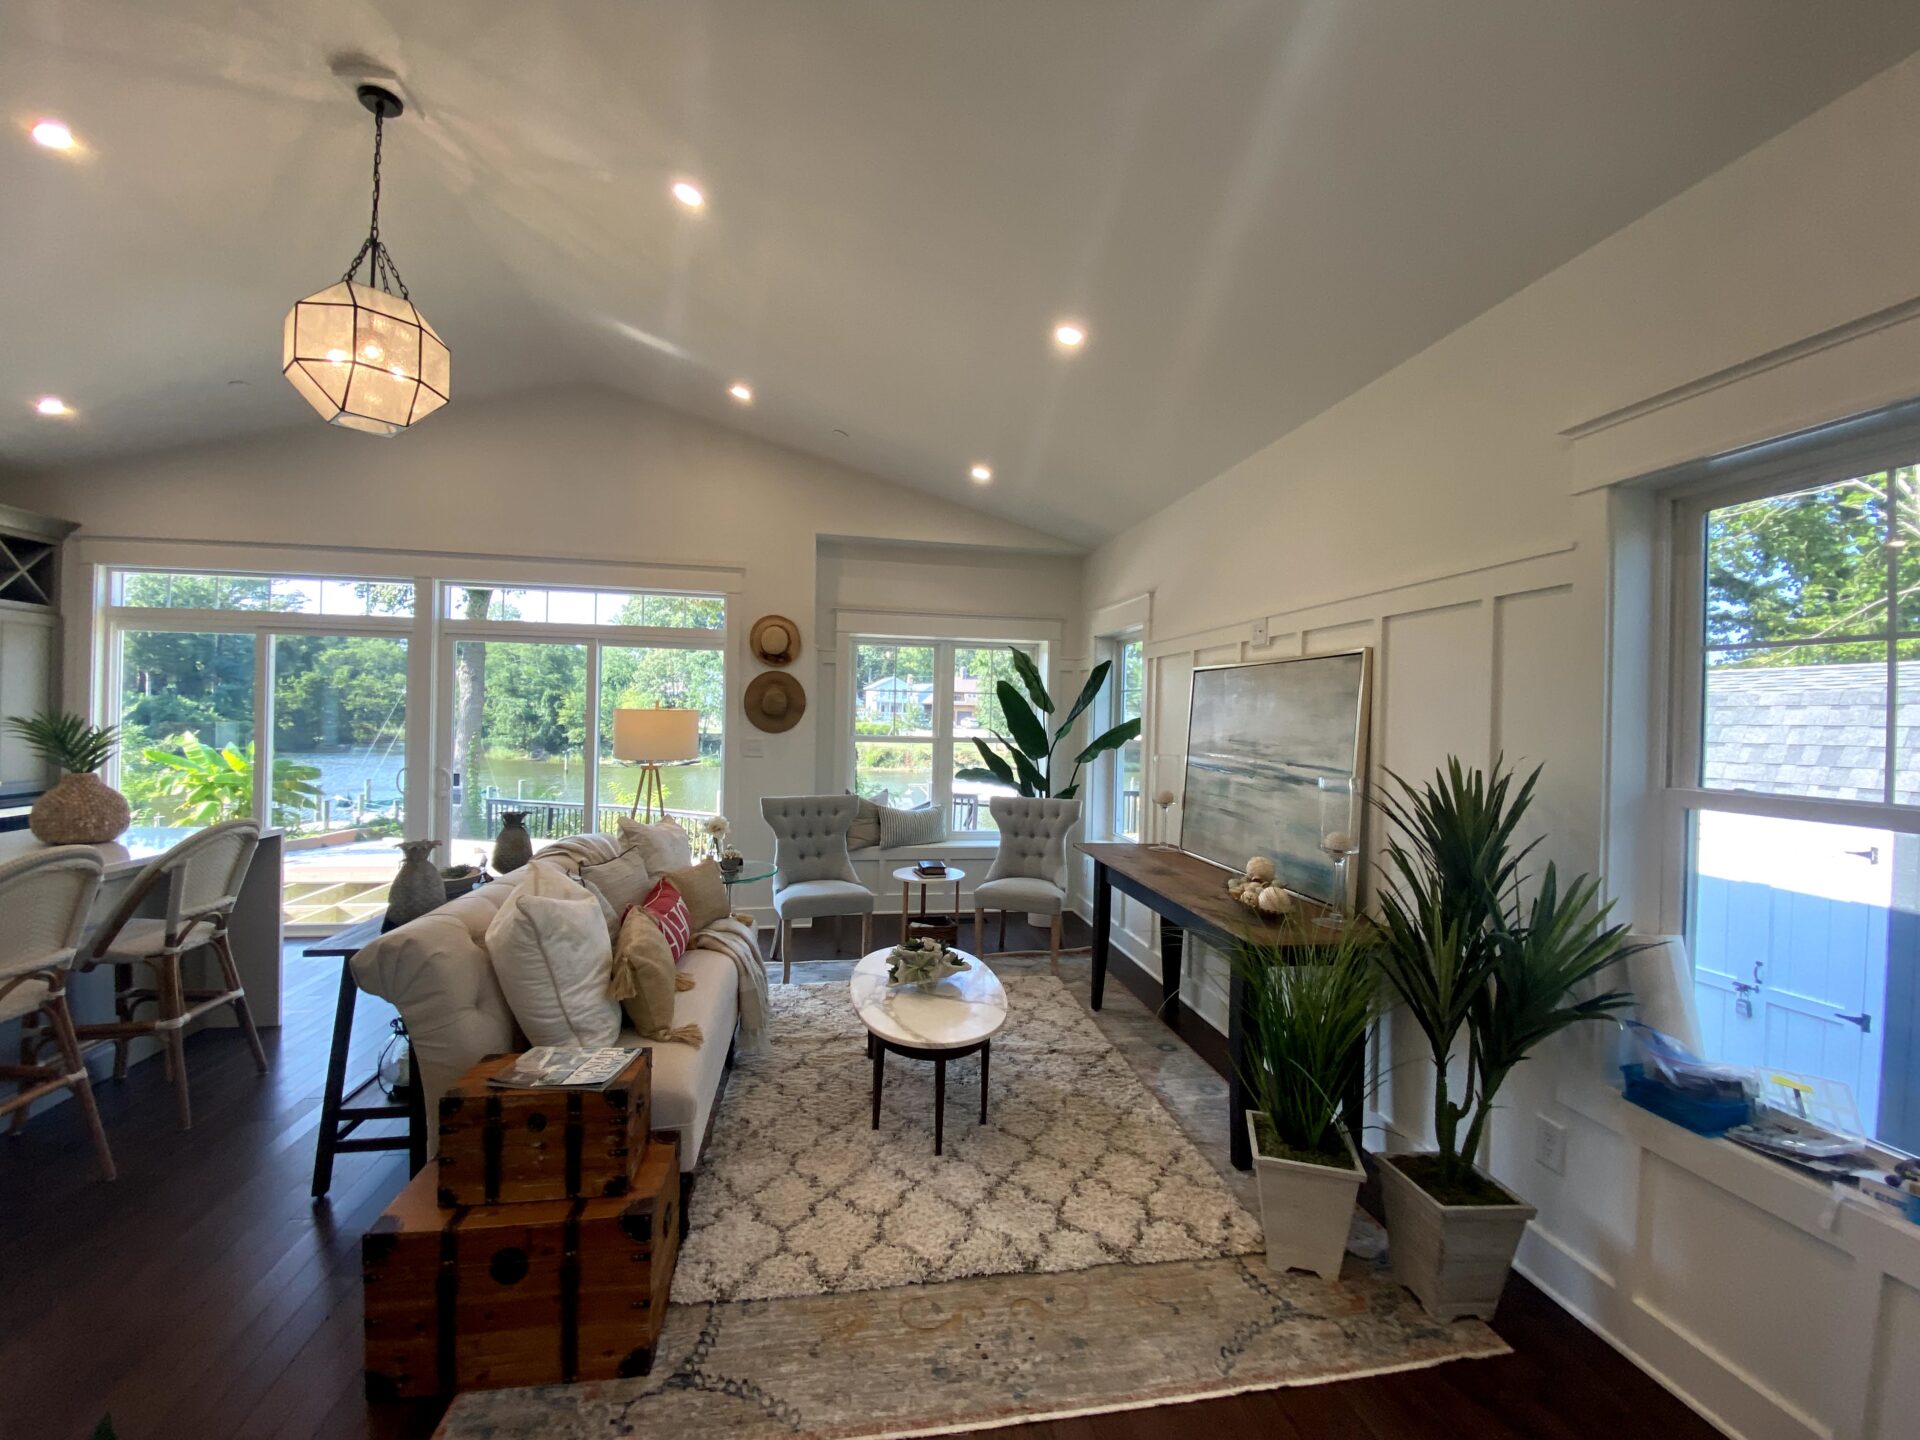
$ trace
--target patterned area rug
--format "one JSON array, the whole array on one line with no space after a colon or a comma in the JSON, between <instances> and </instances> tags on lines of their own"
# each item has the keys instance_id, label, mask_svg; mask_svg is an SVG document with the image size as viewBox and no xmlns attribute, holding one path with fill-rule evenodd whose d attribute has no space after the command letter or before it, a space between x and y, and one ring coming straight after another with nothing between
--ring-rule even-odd
<instances>
[{"instance_id":1,"label":"patterned area rug","mask_svg":"<svg viewBox=\"0 0 1920 1440\"><path fill-rule=\"evenodd\" d=\"M871 1128L871 1067L845 982L773 987L775 1041L771 1052L736 1066L693 1193L691 1231L681 1251L672 1294L676 1303L765 1299L862 1291L1006 1273L1046 1273L1236 1256L1264 1248L1260 1228L1060 980L1043 975L1006 977L1010 1018L992 1045L988 1121L979 1124L979 1057L953 1062L948 1069L944 1155L933 1155L933 1065L889 1055L880 1128Z\"/></svg>"},{"instance_id":2,"label":"patterned area rug","mask_svg":"<svg viewBox=\"0 0 1920 1440\"><path fill-rule=\"evenodd\" d=\"M615 1437L670 1436L678 1440L849 1440L970 1431L1046 1418L1085 1415L1369 1375L1508 1353L1504 1343L1480 1322L1435 1323L1378 1262L1350 1257L1337 1284L1299 1273L1272 1276L1255 1257L1102 1268L1050 1275L1013 1275L805 1298L672 1307L653 1374L643 1379L470 1393L458 1398L437 1434L440 1440L608 1440Z\"/></svg>"}]
</instances>

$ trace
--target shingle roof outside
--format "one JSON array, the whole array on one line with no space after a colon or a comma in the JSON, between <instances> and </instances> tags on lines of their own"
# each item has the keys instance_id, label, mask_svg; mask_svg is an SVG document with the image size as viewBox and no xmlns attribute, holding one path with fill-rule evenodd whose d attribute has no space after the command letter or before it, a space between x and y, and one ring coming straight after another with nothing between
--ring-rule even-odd
<instances>
[{"instance_id":1,"label":"shingle roof outside","mask_svg":"<svg viewBox=\"0 0 1920 1440\"><path fill-rule=\"evenodd\" d=\"M1707 787L1878 801L1884 798L1887 666L1877 663L1848 663L1822 666L1710 669L1707 676L1703 778ZM1901 710L1896 728L1896 803L1920 804L1920 660L1898 664L1897 692Z\"/></svg>"}]
</instances>

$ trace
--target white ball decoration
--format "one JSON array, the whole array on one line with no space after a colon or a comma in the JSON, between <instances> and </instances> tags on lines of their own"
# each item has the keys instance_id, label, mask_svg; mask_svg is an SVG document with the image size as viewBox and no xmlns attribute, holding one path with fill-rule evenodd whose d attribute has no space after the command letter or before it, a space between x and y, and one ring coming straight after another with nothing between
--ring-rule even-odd
<instances>
[{"instance_id":1,"label":"white ball decoration","mask_svg":"<svg viewBox=\"0 0 1920 1440\"><path fill-rule=\"evenodd\" d=\"M1287 913L1292 909L1292 900L1285 890L1275 886L1269 885L1259 890L1257 897L1257 904L1260 911L1265 914L1276 915Z\"/></svg>"},{"instance_id":2,"label":"white ball decoration","mask_svg":"<svg viewBox=\"0 0 1920 1440\"><path fill-rule=\"evenodd\" d=\"M1272 859L1262 856L1256 856L1246 861L1245 874L1249 879L1267 883L1271 882L1275 876L1275 868Z\"/></svg>"}]
</instances>

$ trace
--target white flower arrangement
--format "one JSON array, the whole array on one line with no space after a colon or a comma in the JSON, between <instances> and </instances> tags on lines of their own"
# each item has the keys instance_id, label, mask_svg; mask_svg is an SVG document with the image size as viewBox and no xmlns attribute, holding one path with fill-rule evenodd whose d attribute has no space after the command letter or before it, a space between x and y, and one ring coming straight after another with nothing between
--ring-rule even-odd
<instances>
[{"instance_id":1,"label":"white flower arrangement","mask_svg":"<svg viewBox=\"0 0 1920 1440\"><path fill-rule=\"evenodd\" d=\"M967 969L966 964L954 956L943 943L935 939L922 937L895 947L888 956L889 985L928 984Z\"/></svg>"}]
</instances>

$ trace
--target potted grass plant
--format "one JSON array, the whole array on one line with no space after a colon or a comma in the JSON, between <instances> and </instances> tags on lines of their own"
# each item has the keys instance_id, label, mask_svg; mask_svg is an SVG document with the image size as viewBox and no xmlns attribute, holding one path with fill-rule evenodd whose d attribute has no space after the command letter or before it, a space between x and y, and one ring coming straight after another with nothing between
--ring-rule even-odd
<instances>
[{"instance_id":1,"label":"potted grass plant","mask_svg":"<svg viewBox=\"0 0 1920 1440\"><path fill-rule=\"evenodd\" d=\"M34 836L47 845L102 843L114 840L128 829L132 815L126 798L99 778L98 772L112 756L118 744L118 727L94 727L83 715L49 710L30 717L10 717L6 724L36 756L60 772L59 779L36 800L29 815L29 827Z\"/></svg>"},{"instance_id":2,"label":"potted grass plant","mask_svg":"<svg viewBox=\"0 0 1920 1440\"><path fill-rule=\"evenodd\" d=\"M1382 990L1371 928L1353 924L1328 941L1290 946L1275 941L1243 945L1234 957L1245 987L1243 1078L1253 1104L1246 1116L1252 1143L1268 1264L1276 1272L1299 1267L1331 1281L1339 1274L1357 1194L1366 1174L1341 1116L1343 1100L1363 1083L1365 1035L1381 1009Z\"/></svg>"},{"instance_id":3,"label":"potted grass plant","mask_svg":"<svg viewBox=\"0 0 1920 1440\"><path fill-rule=\"evenodd\" d=\"M1446 768L1418 787L1390 774L1394 789L1378 800L1394 832L1383 853L1387 885L1381 886L1378 964L1432 1049L1434 1151L1383 1158L1381 1176L1394 1273L1436 1318L1492 1317L1525 1226L1536 1212L1475 1164L1497 1094L1514 1069L1541 1043L1574 1024L1605 1019L1631 1002L1625 990L1595 990L1591 982L1630 953L1623 926L1610 926L1595 883L1583 875L1563 886L1552 863L1546 866L1530 903L1522 903L1523 862L1537 842L1517 846L1516 834L1537 786L1537 768L1520 783L1496 761L1491 776L1449 757Z\"/></svg>"}]
</instances>

